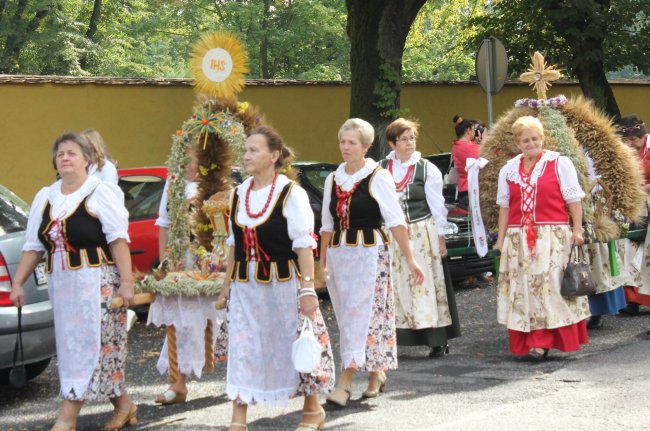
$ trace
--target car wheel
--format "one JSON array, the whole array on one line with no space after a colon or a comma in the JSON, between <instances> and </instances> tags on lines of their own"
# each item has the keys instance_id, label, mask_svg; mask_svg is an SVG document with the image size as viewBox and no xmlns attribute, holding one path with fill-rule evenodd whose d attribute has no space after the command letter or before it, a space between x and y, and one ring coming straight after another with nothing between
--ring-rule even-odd
<instances>
[{"instance_id":1,"label":"car wheel","mask_svg":"<svg viewBox=\"0 0 650 431\"><path fill-rule=\"evenodd\" d=\"M26 371L27 380L31 380L35 378L46 370L51 361L51 358L34 363L25 365Z\"/></svg>"}]
</instances>

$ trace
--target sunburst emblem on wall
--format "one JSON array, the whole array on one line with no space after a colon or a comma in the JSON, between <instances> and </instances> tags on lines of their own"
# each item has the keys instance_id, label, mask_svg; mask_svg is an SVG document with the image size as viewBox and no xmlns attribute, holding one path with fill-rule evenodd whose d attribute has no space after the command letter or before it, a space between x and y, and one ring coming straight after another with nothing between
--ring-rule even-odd
<instances>
[{"instance_id":1,"label":"sunburst emblem on wall","mask_svg":"<svg viewBox=\"0 0 650 431\"><path fill-rule=\"evenodd\" d=\"M194 81L195 90L206 95L226 98L231 97L243 89L245 75L249 72L247 55L243 45L239 39L232 34L224 33L211 33L202 36L200 40L194 45L190 66Z\"/></svg>"}]
</instances>

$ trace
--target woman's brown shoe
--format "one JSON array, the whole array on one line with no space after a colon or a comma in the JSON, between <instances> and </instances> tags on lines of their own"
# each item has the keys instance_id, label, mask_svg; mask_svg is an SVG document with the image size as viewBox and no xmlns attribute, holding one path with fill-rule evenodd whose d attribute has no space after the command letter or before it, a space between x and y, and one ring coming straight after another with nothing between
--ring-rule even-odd
<instances>
[{"instance_id":1,"label":"woman's brown shoe","mask_svg":"<svg viewBox=\"0 0 650 431\"><path fill-rule=\"evenodd\" d=\"M325 422L326 414L322 406L319 411L303 411L303 415L322 415L322 419L318 424L301 422L298 427L295 431L303 431L320 430L324 428Z\"/></svg>"},{"instance_id":2,"label":"woman's brown shoe","mask_svg":"<svg viewBox=\"0 0 650 431\"><path fill-rule=\"evenodd\" d=\"M327 403L336 405L340 407L345 407L351 395L351 384L344 386L336 386L333 391L326 399Z\"/></svg>"},{"instance_id":3,"label":"woman's brown shoe","mask_svg":"<svg viewBox=\"0 0 650 431\"><path fill-rule=\"evenodd\" d=\"M375 398L381 393L385 392L386 381L387 379L386 374L382 371L370 375L368 389L362 393L362 398ZM370 389L370 384L374 382L379 382L375 389Z\"/></svg>"},{"instance_id":4,"label":"woman's brown shoe","mask_svg":"<svg viewBox=\"0 0 650 431\"><path fill-rule=\"evenodd\" d=\"M57 421L50 430L51 431L76 431L76 426L72 426L61 424Z\"/></svg>"},{"instance_id":5,"label":"woman's brown shoe","mask_svg":"<svg viewBox=\"0 0 650 431\"><path fill-rule=\"evenodd\" d=\"M135 403L131 403L131 405L128 411L120 410L116 408L113 412L113 417L103 426L103 431L116 431L122 429L124 426L137 424L137 407Z\"/></svg>"}]
</instances>

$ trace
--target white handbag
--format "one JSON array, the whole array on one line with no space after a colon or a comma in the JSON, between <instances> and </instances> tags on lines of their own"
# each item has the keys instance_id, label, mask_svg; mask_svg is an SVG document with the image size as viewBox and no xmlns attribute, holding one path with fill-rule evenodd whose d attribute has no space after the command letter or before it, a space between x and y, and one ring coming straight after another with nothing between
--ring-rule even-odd
<instances>
[{"instance_id":1,"label":"white handbag","mask_svg":"<svg viewBox=\"0 0 650 431\"><path fill-rule=\"evenodd\" d=\"M312 320L305 316L301 332L299 338L292 343L292 359L295 369L301 373L311 373L320 365L322 347L318 342L314 334Z\"/></svg>"}]
</instances>

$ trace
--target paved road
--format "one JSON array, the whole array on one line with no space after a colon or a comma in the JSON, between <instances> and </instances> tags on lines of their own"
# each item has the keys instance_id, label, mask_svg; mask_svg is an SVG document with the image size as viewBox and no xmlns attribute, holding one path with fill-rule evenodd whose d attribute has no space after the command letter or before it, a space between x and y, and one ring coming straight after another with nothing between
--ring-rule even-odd
<instances>
[{"instance_id":1,"label":"paved road","mask_svg":"<svg viewBox=\"0 0 650 431\"><path fill-rule=\"evenodd\" d=\"M650 310L636 317L608 317L604 328L590 334L590 344L576 355L552 352L548 361L538 364L518 360L508 353L507 335L504 328L496 324L495 287L488 284L477 287L460 289L457 293L463 336L451 342L451 355L442 359L429 359L425 348L400 348L400 369L390 374L386 394L374 400L360 400L365 384L365 376L357 376L353 389L353 397L346 410L326 406L328 430L544 430L548 429L583 430L650 429L650 342L641 336L650 328ZM131 393L139 405L139 424L133 430L225 430L230 418L230 403L225 396L225 369L220 365L216 372L190 384L190 395L186 404L166 407L155 406L152 401L166 386L154 367L164 331L138 323L130 334L128 380ZM54 361L42 376L37 377L23 392L0 386L0 430L46 430L55 420L58 406L56 369ZM250 407L249 424L251 430L292 430L300 420L300 401L292 400L286 408ZM110 416L110 404L106 403L91 403L83 408L77 430L97 430ZM327 300L322 305L334 344L338 343L331 307Z\"/></svg>"}]
</instances>

